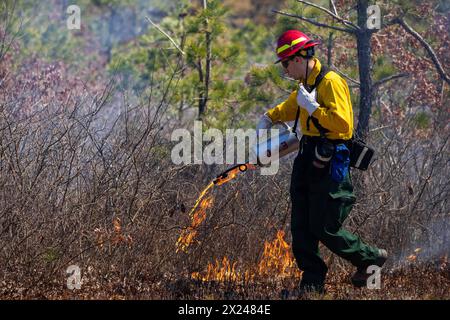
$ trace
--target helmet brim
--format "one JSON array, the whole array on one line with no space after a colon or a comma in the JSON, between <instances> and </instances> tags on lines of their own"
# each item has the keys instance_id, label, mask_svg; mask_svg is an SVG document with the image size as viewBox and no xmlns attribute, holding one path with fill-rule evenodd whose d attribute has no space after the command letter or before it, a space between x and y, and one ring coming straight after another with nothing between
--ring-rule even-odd
<instances>
[{"instance_id":1,"label":"helmet brim","mask_svg":"<svg viewBox=\"0 0 450 320\"><path fill-rule=\"evenodd\" d=\"M294 51L293 51L288 55L282 58L280 58L274 62L274 64L278 64L279 63L283 60L293 56L295 54L299 51L302 50L318 45L319 45L322 43L318 40L311 40L303 46L299 48Z\"/></svg>"}]
</instances>

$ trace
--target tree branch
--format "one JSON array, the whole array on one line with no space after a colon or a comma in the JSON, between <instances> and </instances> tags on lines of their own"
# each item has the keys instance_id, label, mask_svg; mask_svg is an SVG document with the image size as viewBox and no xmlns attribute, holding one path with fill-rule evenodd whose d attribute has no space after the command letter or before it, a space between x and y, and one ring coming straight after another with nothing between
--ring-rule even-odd
<instances>
[{"instance_id":1,"label":"tree branch","mask_svg":"<svg viewBox=\"0 0 450 320\"><path fill-rule=\"evenodd\" d=\"M355 30L360 30L360 28L356 25L354 24L350 21L344 19L338 16L334 3L332 3L333 7L333 11L334 9L336 13L334 13L325 8L321 6L307 1L301 0L297 0L297 1L306 5L314 7L328 14L334 18L338 21L345 25L354 29Z\"/></svg>"},{"instance_id":2,"label":"tree branch","mask_svg":"<svg viewBox=\"0 0 450 320\"><path fill-rule=\"evenodd\" d=\"M375 88L385 83L398 78L405 77L407 77L411 74L407 73L402 73L398 74L389 76L377 81L373 84L374 89Z\"/></svg>"},{"instance_id":3,"label":"tree branch","mask_svg":"<svg viewBox=\"0 0 450 320\"><path fill-rule=\"evenodd\" d=\"M439 60L431 46L424 40L422 36L413 29L401 18L397 18L393 20L393 22L398 24L403 27L404 30L411 35L416 39L417 39L427 52L431 58L438 72L443 80L449 84L450 84L450 78L445 72Z\"/></svg>"},{"instance_id":4,"label":"tree branch","mask_svg":"<svg viewBox=\"0 0 450 320\"><path fill-rule=\"evenodd\" d=\"M337 73L351 82L359 86L360 84L360 82L352 78L343 72L339 70L336 66L332 64L331 66L333 70L333 71L337 72Z\"/></svg>"},{"instance_id":5,"label":"tree branch","mask_svg":"<svg viewBox=\"0 0 450 320\"><path fill-rule=\"evenodd\" d=\"M272 12L282 15L299 19L307 22L319 27L323 27L333 29L339 31L348 33L353 34L357 33L356 32L355 30L348 28L343 28L332 26L326 24L320 23L310 19L300 16L276 10L272 10Z\"/></svg>"},{"instance_id":6,"label":"tree branch","mask_svg":"<svg viewBox=\"0 0 450 320\"><path fill-rule=\"evenodd\" d=\"M335 4L333 0L330 0L330 6L333 10L333 13L336 15L338 15L337 10Z\"/></svg>"},{"instance_id":7,"label":"tree branch","mask_svg":"<svg viewBox=\"0 0 450 320\"><path fill-rule=\"evenodd\" d=\"M173 44L179 51L181 54L185 55L185 53L177 44L169 35L165 32L156 24L147 16L144 17L159 31L170 40Z\"/></svg>"}]
</instances>

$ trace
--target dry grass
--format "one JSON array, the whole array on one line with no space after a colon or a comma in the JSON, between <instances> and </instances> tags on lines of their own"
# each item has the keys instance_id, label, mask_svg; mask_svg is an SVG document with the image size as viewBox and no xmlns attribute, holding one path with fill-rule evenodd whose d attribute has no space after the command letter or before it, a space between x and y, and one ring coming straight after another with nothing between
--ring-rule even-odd
<instances>
[{"instance_id":1,"label":"dry grass","mask_svg":"<svg viewBox=\"0 0 450 320\"><path fill-rule=\"evenodd\" d=\"M90 274L83 278L82 289L73 291L67 289L64 284L66 278L62 275L59 280L24 291L22 287L15 282L7 283L3 282L0 292L1 299L109 299L116 300L165 299L240 300L294 300L298 299L353 300L413 300L417 299L434 300L449 299L450 268L443 270L433 269L428 266L411 266L395 271L385 271L382 276L382 285L380 289L354 288L350 283L348 274L333 272L329 275L326 285L326 295L312 295L300 298L297 295L295 289L298 283L298 279L292 278L280 279L276 277L272 279L260 279L254 282L221 282L211 281L205 282L184 278L173 279L165 278L154 279L143 276L133 279L129 278L123 279L118 275L112 275L107 277L103 274L96 275Z\"/></svg>"},{"instance_id":2,"label":"dry grass","mask_svg":"<svg viewBox=\"0 0 450 320\"><path fill-rule=\"evenodd\" d=\"M12 53L2 54L0 62L0 269L0 299L267 299L296 298L292 293L299 280L291 275L280 279L280 272L267 273L252 279L220 282L191 280L192 273L205 273L208 264L226 257L243 273L256 268L264 256L264 243L273 241L280 230L289 231L290 203L288 192L292 158L285 159L277 175L268 177L252 171L227 184L213 190L214 205L208 208L197 230L195 240L186 252L177 252L177 239L191 224L189 212L201 191L225 166L188 165L174 166L170 158L170 132L181 125L168 111L171 89L179 75L177 70L154 89L154 95L144 101L119 94L111 82L84 83L70 76L62 64L47 64L33 58L22 66L14 66ZM346 224L349 229L362 235L367 242L388 249L392 254L392 263L383 274L382 290L353 289L348 280L351 268L326 254L326 259L332 266L324 299L448 299L450 286L448 264L441 269L432 263L449 253L449 218L448 113L443 105L431 120L431 128L417 129L414 114L382 120L373 118L373 126L386 128L372 132L372 142L378 149L379 159L368 172L355 174L354 181L359 200ZM81 267L83 283L80 290L68 291L66 270L71 264ZM419 247L423 249L411 267L397 267ZM290 235L286 232L286 244L290 243Z\"/></svg>"}]
</instances>

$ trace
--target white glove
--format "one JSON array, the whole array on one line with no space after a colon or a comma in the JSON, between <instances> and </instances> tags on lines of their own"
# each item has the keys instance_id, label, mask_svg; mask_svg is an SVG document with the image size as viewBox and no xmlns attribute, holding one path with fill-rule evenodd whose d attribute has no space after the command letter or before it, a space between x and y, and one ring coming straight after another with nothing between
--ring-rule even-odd
<instances>
[{"instance_id":1,"label":"white glove","mask_svg":"<svg viewBox=\"0 0 450 320\"><path fill-rule=\"evenodd\" d=\"M261 136L261 130L264 129L270 129L273 125L273 123L270 117L265 114L260 118L256 128L258 136Z\"/></svg>"},{"instance_id":2,"label":"white glove","mask_svg":"<svg viewBox=\"0 0 450 320\"><path fill-rule=\"evenodd\" d=\"M319 105L316 100L314 91L310 93L304 88L303 84L300 84L299 87L297 94L297 102L299 106L305 108L310 116L311 116L314 111L319 107Z\"/></svg>"}]
</instances>

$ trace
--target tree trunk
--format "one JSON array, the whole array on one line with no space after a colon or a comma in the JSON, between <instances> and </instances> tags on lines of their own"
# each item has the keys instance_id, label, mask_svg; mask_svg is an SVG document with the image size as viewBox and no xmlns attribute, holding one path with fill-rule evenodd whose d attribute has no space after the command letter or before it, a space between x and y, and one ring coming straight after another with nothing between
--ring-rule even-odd
<instances>
[{"instance_id":1,"label":"tree trunk","mask_svg":"<svg viewBox=\"0 0 450 320\"><path fill-rule=\"evenodd\" d=\"M204 103L204 87L202 86L204 82L203 70L202 61L199 57L197 66L199 77L199 81L202 85L199 86L198 91L198 108L199 108L197 121L198 120L202 120L203 115L205 106Z\"/></svg>"},{"instance_id":2,"label":"tree trunk","mask_svg":"<svg viewBox=\"0 0 450 320\"><path fill-rule=\"evenodd\" d=\"M204 25L205 27L206 52L205 73L203 87L203 92L200 93L199 98L200 99L199 104L199 119L201 120L205 111L208 100L209 90L210 79L211 67L211 35L208 29L209 26L208 19L205 19ZM203 0L203 7L205 11L207 8L207 0Z\"/></svg>"},{"instance_id":3,"label":"tree trunk","mask_svg":"<svg viewBox=\"0 0 450 320\"><path fill-rule=\"evenodd\" d=\"M106 43L104 50L107 60L108 64L111 60L112 55L111 54L112 49L114 40L115 40L114 36L116 28L115 29L115 24L116 24L120 17L115 7L111 5L110 10L110 14L108 22L108 32L107 36Z\"/></svg>"},{"instance_id":4,"label":"tree trunk","mask_svg":"<svg viewBox=\"0 0 450 320\"><path fill-rule=\"evenodd\" d=\"M186 35L184 21L184 16L180 15L180 24L182 35L181 37L180 48L183 52L185 50L184 49L186 41ZM181 121L183 117L183 110L185 102L185 99L183 91L181 93L179 108L178 112L179 116L179 120ZM182 80L185 76L185 68L181 68L181 78ZM183 58L181 52L179 52L177 56L180 61Z\"/></svg>"},{"instance_id":5,"label":"tree trunk","mask_svg":"<svg viewBox=\"0 0 450 320\"><path fill-rule=\"evenodd\" d=\"M370 43L372 32L372 30L367 29L367 16L368 0L358 0L358 25L361 29L357 34L357 47L360 84L360 98L359 109L358 124L356 134L363 139L367 137L369 129L369 121L371 113L372 101L372 91L371 68L371 48Z\"/></svg>"}]
</instances>

